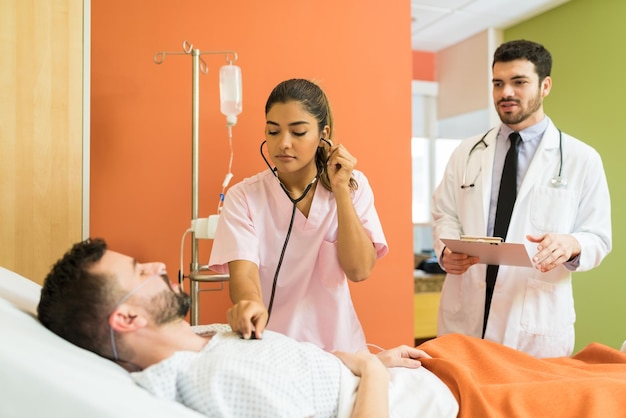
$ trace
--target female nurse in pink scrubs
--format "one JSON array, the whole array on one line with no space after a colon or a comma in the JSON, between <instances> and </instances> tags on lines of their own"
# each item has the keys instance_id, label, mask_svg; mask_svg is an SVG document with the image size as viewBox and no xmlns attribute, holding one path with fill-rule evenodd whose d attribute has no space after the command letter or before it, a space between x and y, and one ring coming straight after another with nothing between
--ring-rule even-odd
<instances>
[{"instance_id":1,"label":"female nurse in pink scrubs","mask_svg":"<svg viewBox=\"0 0 626 418\"><path fill-rule=\"evenodd\" d=\"M327 350L356 351L366 348L364 334L352 302L347 279L357 283L368 278L377 260L388 252L388 248L374 204L374 196L367 179L363 173L355 169L356 160L343 145L333 143L333 122L331 109L326 95L316 84L304 79L292 79L280 83L270 94L265 107L266 118L265 139L261 145L261 153L269 168L231 187L226 196L218 225L208 267L217 272L230 274L230 296L234 305L228 311L228 324L246 338L261 338L265 328L283 333L301 341L308 341Z\"/></svg>"}]
</instances>

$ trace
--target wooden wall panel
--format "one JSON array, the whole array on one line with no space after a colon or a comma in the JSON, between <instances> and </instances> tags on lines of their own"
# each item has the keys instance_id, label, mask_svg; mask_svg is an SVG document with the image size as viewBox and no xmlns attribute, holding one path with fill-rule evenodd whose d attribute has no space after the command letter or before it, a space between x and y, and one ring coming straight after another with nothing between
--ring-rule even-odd
<instances>
[{"instance_id":1,"label":"wooden wall panel","mask_svg":"<svg viewBox=\"0 0 626 418\"><path fill-rule=\"evenodd\" d=\"M82 217L82 149L83 75L83 0L1 0L0 5L0 90L0 211L0 265L41 283L50 266L72 243L81 239Z\"/></svg>"}]
</instances>

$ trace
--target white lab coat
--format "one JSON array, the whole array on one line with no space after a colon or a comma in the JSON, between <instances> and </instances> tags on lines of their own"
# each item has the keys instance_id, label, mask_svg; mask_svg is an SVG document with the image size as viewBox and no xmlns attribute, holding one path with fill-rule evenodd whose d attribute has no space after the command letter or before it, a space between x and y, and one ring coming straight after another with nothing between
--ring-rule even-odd
<instances>
[{"instance_id":1,"label":"white lab coat","mask_svg":"<svg viewBox=\"0 0 626 418\"><path fill-rule=\"evenodd\" d=\"M595 268L611 250L611 218L609 190L600 156L592 147L566 134L562 134L563 164L562 175L567 181L567 186L553 187L550 181L559 172L559 130L550 122L519 188L507 236L505 241L524 243L531 257L536 254L536 244L526 240L526 234L537 235L550 232L559 233L572 233L581 245L581 252L577 272ZM538 357L567 356L573 352L575 312L570 271L562 265L545 274L533 268L500 265L484 339L498 342ZM478 142L482 135L464 140L451 156L443 178L433 195L434 245L436 254L440 255L445 247L440 238L459 238L461 234L481 236L486 235L497 129L493 129L485 138L488 147L479 146L468 163L468 154L471 147ZM486 264L476 264L461 275L448 274L444 282L438 318L438 335L457 333L481 337L484 311ZM466 183L470 183L480 171L474 187L460 188L467 164Z\"/></svg>"}]
</instances>

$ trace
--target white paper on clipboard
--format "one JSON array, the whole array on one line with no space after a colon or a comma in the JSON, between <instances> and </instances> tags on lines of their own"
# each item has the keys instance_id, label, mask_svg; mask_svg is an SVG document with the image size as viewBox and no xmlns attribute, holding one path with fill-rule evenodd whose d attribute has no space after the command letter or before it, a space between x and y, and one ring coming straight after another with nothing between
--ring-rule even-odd
<instances>
[{"instance_id":1,"label":"white paper on clipboard","mask_svg":"<svg viewBox=\"0 0 626 418\"><path fill-rule=\"evenodd\" d=\"M441 240L451 251L479 257L479 264L502 265L506 265L526 267L534 267L524 244L518 243L509 243L503 242L499 243L475 241L468 241L456 239L446 239L442 238Z\"/></svg>"}]
</instances>

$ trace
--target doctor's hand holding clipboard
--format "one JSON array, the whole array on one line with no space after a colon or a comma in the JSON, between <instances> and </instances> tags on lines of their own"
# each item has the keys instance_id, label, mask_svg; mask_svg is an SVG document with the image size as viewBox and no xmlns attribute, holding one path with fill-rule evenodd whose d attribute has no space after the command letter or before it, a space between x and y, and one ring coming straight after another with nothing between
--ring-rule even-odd
<instances>
[{"instance_id":1,"label":"doctor's hand holding clipboard","mask_svg":"<svg viewBox=\"0 0 626 418\"><path fill-rule=\"evenodd\" d=\"M472 266L479 263L479 257L475 256L470 256L464 253L453 252L449 247L446 247L442 253L440 263L445 271L449 274L461 275L467 271Z\"/></svg>"},{"instance_id":2,"label":"doctor's hand holding clipboard","mask_svg":"<svg viewBox=\"0 0 626 418\"><path fill-rule=\"evenodd\" d=\"M499 237L487 237L461 236L461 240L441 239L446 245L444 252L443 263L446 271L452 274L462 274L471 266L475 264L510 265L525 267L533 267L542 272L546 272L551 270L567 261L570 261L580 254L580 244L571 235L550 233L536 236L527 235L526 240L537 244L537 253L530 259L524 244L506 243Z\"/></svg>"}]
</instances>

